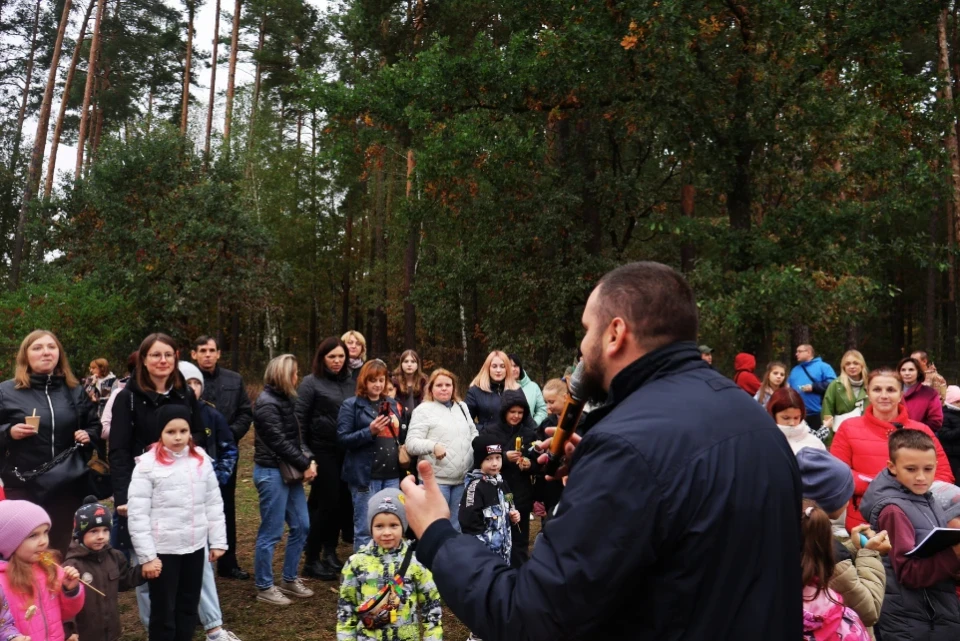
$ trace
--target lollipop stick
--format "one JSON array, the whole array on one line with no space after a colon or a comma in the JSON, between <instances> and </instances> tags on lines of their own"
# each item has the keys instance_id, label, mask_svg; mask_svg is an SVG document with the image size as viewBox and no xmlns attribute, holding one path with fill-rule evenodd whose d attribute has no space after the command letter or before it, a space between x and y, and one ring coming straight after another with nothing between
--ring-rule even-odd
<instances>
[{"instance_id":1,"label":"lollipop stick","mask_svg":"<svg viewBox=\"0 0 960 641\"><path fill-rule=\"evenodd\" d=\"M42 563L52 565L54 565L62 570L64 570L63 566L54 561L52 556L48 553L42 554L40 559ZM106 595L93 586L88 582L81 579L77 579L82 583L90 589L102 596L106 597Z\"/></svg>"}]
</instances>

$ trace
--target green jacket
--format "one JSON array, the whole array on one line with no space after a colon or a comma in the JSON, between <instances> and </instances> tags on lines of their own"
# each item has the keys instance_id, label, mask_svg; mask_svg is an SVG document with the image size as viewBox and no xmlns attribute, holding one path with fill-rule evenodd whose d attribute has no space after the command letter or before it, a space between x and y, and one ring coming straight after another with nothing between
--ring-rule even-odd
<instances>
[{"instance_id":1,"label":"green jacket","mask_svg":"<svg viewBox=\"0 0 960 641\"><path fill-rule=\"evenodd\" d=\"M358 612L360 606L368 600L377 596L379 591L398 571L409 544L405 540L396 550L385 550L372 541L350 557L343 569L338 601L337 632L337 641L368 639L372 641L420 641L420 624L423 624L423 641L442 641L441 617L442 613L440 595L430 571L420 564L414 555L405 574L396 622L376 630L368 630L359 619Z\"/></svg>"},{"instance_id":2,"label":"green jacket","mask_svg":"<svg viewBox=\"0 0 960 641\"><path fill-rule=\"evenodd\" d=\"M836 416L848 413L854 410L858 402L862 400L864 411L869 404L869 400L867 396L866 383L861 388L859 394L855 394L855 398L851 401L847 396L846 391L840 379L836 378L828 387L823 398L822 409L821 413L823 417Z\"/></svg>"}]
</instances>

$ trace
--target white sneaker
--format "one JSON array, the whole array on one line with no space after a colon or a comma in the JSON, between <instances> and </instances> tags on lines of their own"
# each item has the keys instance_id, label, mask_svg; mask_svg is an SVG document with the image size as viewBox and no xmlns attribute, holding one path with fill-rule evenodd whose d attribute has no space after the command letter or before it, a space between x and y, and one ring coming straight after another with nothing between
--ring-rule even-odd
<instances>
[{"instance_id":1,"label":"white sneaker","mask_svg":"<svg viewBox=\"0 0 960 641\"><path fill-rule=\"evenodd\" d=\"M220 641L241 641L233 632L222 628Z\"/></svg>"},{"instance_id":2,"label":"white sneaker","mask_svg":"<svg viewBox=\"0 0 960 641\"><path fill-rule=\"evenodd\" d=\"M314 596L314 592L305 586L300 578L298 578L293 581L289 581L283 580L278 587L279 591L288 596L291 596L299 598L308 598Z\"/></svg>"},{"instance_id":3,"label":"white sneaker","mask_svg":"<svg viewBox=\"0 0 960 641\"><path fill-rule=\"evenodd\" d=\"M264 590L259 590L256 599L274 605L285 606L290 605L292 601L282 594L280 590L276 586L272 586Z\"/></svg>"}]
</instances>

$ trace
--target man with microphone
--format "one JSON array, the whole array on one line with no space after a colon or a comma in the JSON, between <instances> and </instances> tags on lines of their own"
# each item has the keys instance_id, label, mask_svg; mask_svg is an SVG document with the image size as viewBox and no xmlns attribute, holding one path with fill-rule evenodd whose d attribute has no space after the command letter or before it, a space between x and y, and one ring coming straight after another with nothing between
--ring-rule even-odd
<instances>
[{"instance_id":1,"label":"man with microphone","mask_svg":"<svg viewBox=\"0 0 960 641\"><path fill-rule=\"evenodd\" d=\"M584 313L582 393L587 398L608 400L585 418L582 440L568 441L569 478L554 518L549 522L528 563L513 571L475 538L455 532L429 463L420 462L421 488L410 478L403 481L408 521L419 539L417 558L431 570L444 601L477 636L502 641L612 640L756 640L800 638L803 629L800 560L801 484L796 460L785 438L758 404L701 360L696 343L698 320L694 294L678 272L657 262L628 263L604 276L590 295Z\"/></svg>"}]
</instances>

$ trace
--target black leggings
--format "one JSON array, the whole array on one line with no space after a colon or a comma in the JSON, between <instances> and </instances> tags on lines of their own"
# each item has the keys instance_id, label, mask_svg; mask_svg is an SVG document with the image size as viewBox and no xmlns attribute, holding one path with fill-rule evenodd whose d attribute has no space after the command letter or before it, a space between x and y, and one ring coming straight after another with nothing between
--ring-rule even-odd
<instances>
[{"instance_id":1,"label":"black leggings","mask_svg":"<svg viewBox=\"0 0 960 641\"><path fill-rule=\"evenodd\" d=\"M158 554L162 564L160 576L148 582L151 610L149 626L149 641L191 641L199 621L198 611L206 551L202 548L192 553L183 555Z\"/></svg>"}]
</instances>

